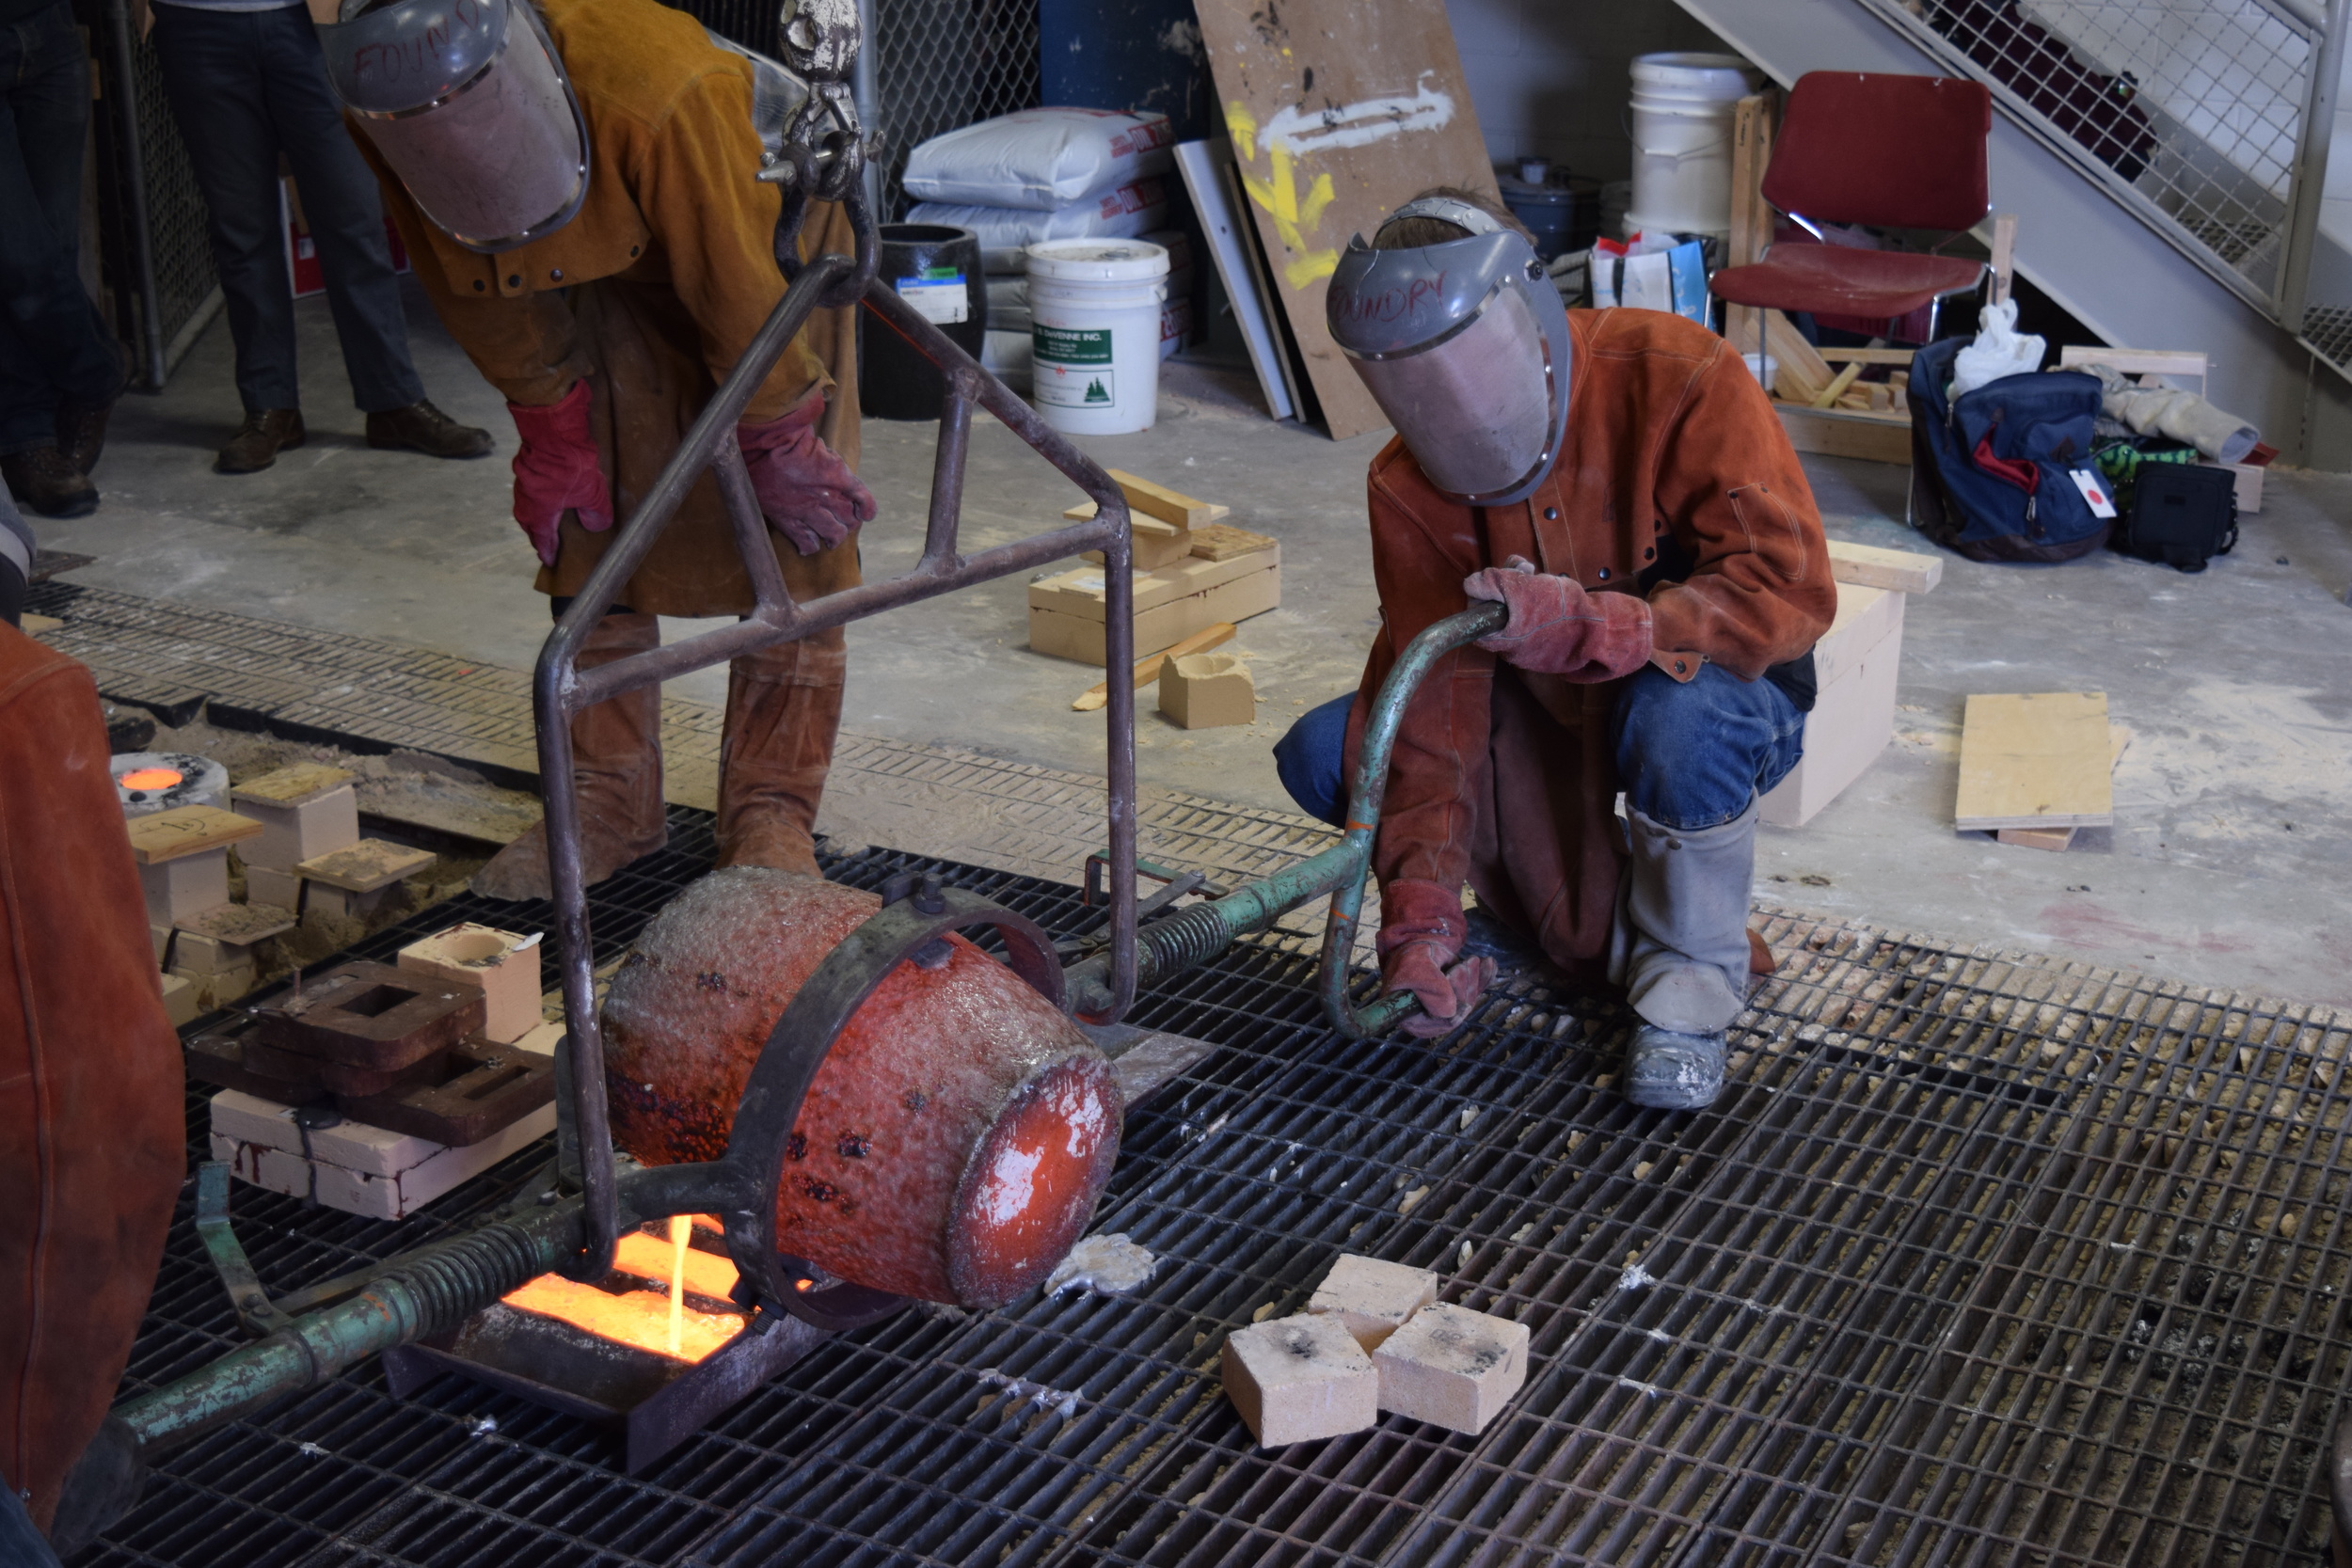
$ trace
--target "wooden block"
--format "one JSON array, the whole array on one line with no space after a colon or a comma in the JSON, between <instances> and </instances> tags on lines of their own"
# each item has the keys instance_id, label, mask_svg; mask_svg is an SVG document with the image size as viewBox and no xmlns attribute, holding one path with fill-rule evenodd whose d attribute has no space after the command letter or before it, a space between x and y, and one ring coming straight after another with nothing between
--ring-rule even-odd
<instances>
[{"instance_id":1,"label":"wooden block","mask_svg":"<svg viewBox=\"0 0 2352 1568\"><path fill-rule=\"evenodd\" d=\"M232 800L256 801L284 807L299 805L352 783L356 775L349 770L319 763L298 763L255 777L231 787Z\"/></svg>"},{"instance_id":2,"label":"wooden block","mask_svg":"<svg viewBox=\"0 0 2352 1568\"><path fill-rule=\"evenodd\" d=\"M294 868L304 879L356 893L373 893L413 875L431 865L437 858L431 851L417 849L382 840L363 839L355 846L297 863Z\"/></svg>"},{"instance_id":3,"label":"wooden block","mask_svg":"<svg viewBox=\"0 0 2352 1568\"><path fill-rule=\"evenodd\" d=\"M246 903L222 904L183 918L175 924L180 932L246 948L294 927L297 921L294 908L248 899Z\"/></svg>"},{"instance_id":4,"label":"wooden block","mask_svg":"<svg viewBox=\"0 0 2352 1568\"><path fill-rule=\"evenodd\" d=\"M1132 510L1185 529L1198 528L1230 515L1230 508L1204 502L1120 469L1107 469L1108 476L1119 484Z\"/></svg>"},{"instance_id":5,"label":"wooden block","mask_svg":"<svg viewBox=\"0 0 2352 1568\"><path fill-rule=\"evenodd\" d=\"M214 806L193 804L129 819L128 829L135 861L143 866L163 864L181 857L194 855L209 850L225 850L229 845L256 837L264 831L262 824Z\"/></svg>"},{"instance_id":6,"label":"wooden block","mask_svg":"<svg viewBox=\"0 0 2352 1568\"><path fill-rule=\"evenodd\" d=\"M1378 1419L1380 1379L1371 1358L1335 1316L1311 1313L1248 1325L1230 1334L1222 1350L1220 1372L1225 1392L1260 1444L1268 1447L1343 1434L1370 1428Z\"/></svg>"},{"instance_id":7,"label":"wooden block","mask_svg":"<svg viewBox=\"0 0 2352 1568\"><path fill-rule=\"evenodd\" d=\"M29 612L21 614L18 629L29 637L36 637L62 626L65 623L59 618Z\"/></svg>"},{"instance_id":8,"label":"wooden block","mask_svg":"<svg viewBox=\"0 0 2352 1568\"><path fill-rule=\"evenodd\" d=\"M1246 665L1234 655L1220 652L1194 654L1169 659L1162 667L1158 683L1158 709L1179 726L1190 730L1251 723L1255 718L1255 685Z\"/></svg>"},{"instance_id":9,"label":"wooden block","mask_svg":"<svg viewBox=\"0 0 2352 1568\"><path fill-rule=\"evenodd\" d=\"M262 832L240 847L240 857L249 865L288 872L301 863L354 847L361 841L356 790L348 784L328 786L293 803L235 796L236 812L262 825Z\"/></svg>"},{"instance_id":10,"label":"wooden block","mask_svg":"<svg viewBox=\"0 0 2352 1568\"><path fill-rule=\"evenodd\" d=\"M1131 535L1131 560L1134 570L1149 572L1180 562L1194 553L1190 531L1169 531L1164 534L1150 534L1138 531ZM1098 566L1104 563L1104 553L1097 549L1082 552L1081 559Z\"/></svg>"},{"instance_id":11,"label":"wooden block","mask_svg":"<svg viewBox=\"0 0 2352 1568\"><path fill-rule=\"evenodd\" d=\"M1966 699L1955 823L1963 831L1997 831L2004 828L2058 828L2112 825L2112 757L2106 693L1975 694Z\"/></svg>"},{"instance_id":12,"label":"wooden block","mask_svg":"<svg viewBox=\"0 0 2352 1568\"><path fill-rule=\"evenodd\" d=\"M1335 1261L1311 1299L1308 1311L1335 1315L1364 1350L1370 1353L1421 1309L1437 1302L1438 1277L1434 1272L1365 1257L1343 1254Z\"/></svg>"},{"instance_id":13,"label":"wooden block","mask_svg":"<svg viewBox=\"0 0 2352 1568\"><path fill-rule=\"evenodd\" d=\"M226 848L216 848L209 852L183 855L166 862L138 866L151 926L174 927L183 919L229 902Z\"/></svg>"},{"instance_id":14,"label":"wooden block","mask_svg":"<svg viewBox=\"0 0 2352 1568\"><path fill-rule=\"evenodd\" d=\"M1834 578L1841 583L1856 584L1908 594L1927 594L1939 584L1945 562L1937 556L1830 540L1827 547Z\"/></svg>"},{"instance_id":15,"label":"wooden block","mask_svg":"<svg viewBox=\"0 0 2352 1568\"><path fill-rule=\"evenodd\" d=\"M1836 406L1839 399L1857 379L1863 367L1861 362L1851 362L1836 372L1827 387L1810 402L1816 409L1827 409Z\"/></svg>"},{"instance_id":16,"label":"wooden block","mask_svg":"<svg viewBox=\"0 0 2352 1568\"><path fill-rule=\"evenodd\" d=\"M1218 522L1191 530L1192 554L1205 560L1222 562L1274 547L1277 542L1273 537Z\"/></svg>"},{"instance_id":17,"label":"wooden block","mask_svg":"<svg viewBox=\"0 0 2352 1568\"><path fill-rule=\"evenodd\" d=\"M1167 650L1187 637L1220 622L1233 623L1278 607L1281 600L1279 549L1221 563L1193 560L1182 571L1202 569L1228 576L1190 594L1168 598L1155 593L1151 607L1138 610L1135 623L1135 646L1139 656ZM1101 666L1105 660L1100 570L1093 572L1094 594L1068 594L1041 605L1038 585L1032 585L1029 617L1030 648L1034 651ZM1153 574L1156 582L1172 574Z\"/></svg>"},{"instance_id":18,"label":"wooden block","mask_svg":"<svg viewBox=\"0 0 2352 1568\"><path fill-rule=\"evenodd\" d=\"M1814 650L1819 687L1813 710L1806 715L1803 755L1796 767L1764 796L1759 808L1762 821L1782 828L1801 828L1868 769L1888 744L1893 732L1906 595L1887 590L1840 582L1838 616Z\"/></svg>"},{"instance_id":19,"label":"wooden block","mask_svg":"<svg viewBox=\"0 0 2352 1568\"><path fill-rule=\"evenodd\" d=\"M175 1029L194 1021L200 1014L197 1003L197 989L189 980L178 975L166 974L161 976L162 997L167 1017Z\"/></svg>"},{"instance_id":20,"label":"wooden block","mask_svg":"<svg viewBox=\"0 0 2352 1568\"><path fill-rule=\"evenodd\" d=\"M1168 649L1138 658L1134 666L1133 687L1138 689L1158 680L1166 661L1169 658L1206 651L1232 640L1236 634L1236 627L1230 623L1216 623L1185 638ZM1090 688L1072 704L1073 711L1094 711L1107 705L1108 680Z\"/></svg>"},{"instance_id":21,"label":"wooden block","mask_svg":"<svg viewBox=\"0 0 2352 1568\"><path fill-rule=\"evenodd\" d=\"M499 1044L514 1043L541 1025L541 943L538 935L524 936L472 923L462 923L401 949L396 959L400 969L478 985L485 993L486 1014L479 1032Z\"/></svg>"},{"instance_id":22,"label":"wooden block","mask_svg":"<svg viewBox=\"0 0 2352 1568\"><path fill-rule=\"evenodd\" d=\"M2061 829L2005 829L1996 831L1995 839L2002 844L2051 851L2062 851L2069 848L2079 829L2068 827Z\"/></svg>"},{"instance_id":23,"label":"wooden block","mask_svg":"<svg viewBox=\"0 0 2352 1568\"><path fill-rule=\"evenodd\" d=\"M1483 1432L1526 1382L1530 1331L1525 1324L1443 1303L1423 1307L1381 1344L1372 1357L1379 1377L1379 1404L1383 1410L1471 1434Z\"/></svg>"},{"instance_id":24,"label":"wooden block","mask_svg":"<svg viewBox=\"0 0 2352 1568\"><path fill-rule=\"evenodd\" d=\"M1910 416L1904 414L1811 409L1777 400L1774 404L1793 448L1796 451L1907 465L1912 459Z\"/></svg>"},{"instance_id":25,"label":"wooden block","mask_svg":"<svg viewBox=\"0 0 2352 1568\"><path fill-rule=\"evenodd\" d=\"M1777 361L1779 380L1788 386L1789 395L1808 403L1834 380L1834 373L1822 356L1784 314L1776 310L1766 310L1765 352Z\"/></svg>"}]
</instances>

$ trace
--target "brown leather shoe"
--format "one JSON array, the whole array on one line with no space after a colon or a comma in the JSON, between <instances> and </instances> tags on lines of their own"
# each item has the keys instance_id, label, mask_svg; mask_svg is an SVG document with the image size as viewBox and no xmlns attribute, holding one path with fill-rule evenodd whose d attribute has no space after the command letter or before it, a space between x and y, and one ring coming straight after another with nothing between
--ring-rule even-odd
<instances>
[{"instance_id":1,"label":"brown leather shoe","mask_svg":"<svg viewBox=\"0 0 2352 1568\"><path fill-rule=\"evenodd\" d=\"M645 687L587 708L573 720L574 769L581 819L582 885L593 887L635 860L667 844L666 814L662 795L659 687ZM511 843L472 877L470 889L483 896L507 900L546 899L553 895L544 822ZM581 650L578 666L584 671L659 645L659 625L653 614L609 613L592 629Z\"/></svg>"},{"instance_id":2,"label":"brown leather shoe","mask_svg":"<svg viewBox=\"0 0 2352 1568\"><path fill-rule=\"evenodd\" d=\"M61 518L83 516L96 509L100 494L86 475L73 466L56 446L44 446L0 457L0 471L13 499L43 516Z\"/></svg>"},{"instance_id":3,"label":"brown leather shoe","mask_svg":"<svg viewBox=\"0 0 2352 1568\"><path fill-rule=\"evenodd\" d=\"M716 831L719 866L760 865L811 877L819 876L812 832L837 736L846 671L846 642L838 627L732 660L728 702L723 730Z\"/></svg>"},{"instance_id":4,"label":"brown leather shoe","mask_svg":"<svg viewBox=\"0 0 2352 1568\"><path fill-rule=\"evenodd\" d=\"M248 411L243 425L215 460L215 471L228 475L261 471L272 466L278 451L303 446L308 435L298 409L275 409L259 412Z\"/></svg>"},{"instance_id":5,"label":"brown leather shoe","mask_svg":"<svg viewBox=\"0 0 2352 1568\"><path fill-rule=\"evenodd\" d=\"M426 401L406 407L366 415L366 437L372 449L412 449L439 458L469 459L489 455L494 446L488 430L459 424Z\"/></svg>"},{"instance_id":6,"label":"brown leather shoe","mask_svg":"<svg viewBox=\"0 0 2352 1568\"><path fill-rule=\"evenodd\" d=\"M86 475L92 473L104 446L108 423L115 401L97 405L61 404L55 417L58 450L76 470Z\"/></svg>"}]
</instances>

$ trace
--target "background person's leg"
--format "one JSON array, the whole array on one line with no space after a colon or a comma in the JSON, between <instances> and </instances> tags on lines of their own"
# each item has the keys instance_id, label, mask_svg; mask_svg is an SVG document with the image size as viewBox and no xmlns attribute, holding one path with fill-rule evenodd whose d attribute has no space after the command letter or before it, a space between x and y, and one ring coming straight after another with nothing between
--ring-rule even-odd
<instances>
[{"instance_id":1,"label":"background person's leg","mask_svg":"<svg viewBox=\"0 0 2352 1568\"><path fill-rule=\"evenodd\" d=\"M1296 721L1273 749L1279 782L1305 814L1336 826L1343 826L1349 793L1343 763L1347 721L1356 694L1349 692L1310 710Z\"/></svg>"}]
</instances>

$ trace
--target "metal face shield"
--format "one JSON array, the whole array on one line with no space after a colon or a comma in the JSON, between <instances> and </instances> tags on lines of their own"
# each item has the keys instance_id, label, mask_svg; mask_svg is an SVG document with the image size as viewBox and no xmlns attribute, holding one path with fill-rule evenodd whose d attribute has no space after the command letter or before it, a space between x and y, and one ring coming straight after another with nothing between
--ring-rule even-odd
<instances>
[{"instance_id":1,"label":"metal face shield","mask_svg":"<svg viewBox=\"0 0 2352 1568\"><path fill-rule=\"evenodd\" d=\"M1432 483L1452 499L1471 505L1508 504L1531 495L1559 456L1566 420L1570 381L1570 342L1565 307L1523 238L1498 227L1493 231L1412 250L1373 250L1359 235L1344 253L1332 278L1326 305L1331 333Z\"/></svg>"},{"instance_id":2,"label":"metal face shield","mask_svg":"<svg viewBox=\"0 0 2352 1568\"><path fill-rule=\"evenodd\" d=\"M469 249L489 254L514 249L554 231L576 215L587 193L590 153L585 121L561 60L529 0L401 0L371 10L346 0L342 22L318 29L331 85L427 218Z\"/></svg>"}]
</instances>

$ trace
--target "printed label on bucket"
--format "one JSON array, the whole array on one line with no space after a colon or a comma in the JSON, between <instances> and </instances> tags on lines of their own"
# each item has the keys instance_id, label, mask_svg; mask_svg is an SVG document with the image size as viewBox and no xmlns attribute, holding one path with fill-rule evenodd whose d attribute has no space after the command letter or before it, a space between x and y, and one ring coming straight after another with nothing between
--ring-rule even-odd
<instances>
[{"instance_id":1,"label":"printed label on bucket","mask_svg":"<svg viewBox=\"0 0 2352 1568\"><path fill-rule=\"evenodd\" d=\"M1033 324L1033 398L1038 404L1065 407L1113 407L1117 402L1111 329L1074 329Z\"/></svg>"},{"instance_id":2,"label":"printed label on bucket","mask_svg":"<svg viewBox=\"0 0 2352 1568\"><path fill-rule=\"evenodd\" d=\"M970 316L970 294L965 276L954 266L928 268L918 275L897 279L896 292L926 320L937 325L955 325L966 322Z\"/></svg>"}]
</instances>

